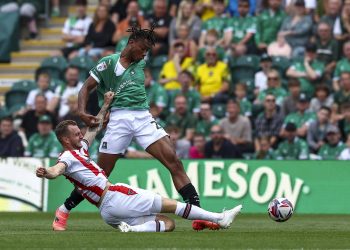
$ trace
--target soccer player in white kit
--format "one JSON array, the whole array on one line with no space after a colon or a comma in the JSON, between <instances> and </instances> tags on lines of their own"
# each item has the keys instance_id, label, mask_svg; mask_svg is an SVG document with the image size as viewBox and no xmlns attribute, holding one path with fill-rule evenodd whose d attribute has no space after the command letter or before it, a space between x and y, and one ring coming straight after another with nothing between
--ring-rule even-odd
<instances>
[{"instance_id":1,"label":"soccer player in white kit","mask_svg":"<svg viewBox=\"0 0 350 250\"><path fill-rule=\"evenodd\" d=\"M123 232L158 232L173 231L175 227L174 221L161 213L173 213L186 219L193 220L204 220L216 223L223 229L228 228L242 208L241 204L232 209L219 213L210 212L194 205L178 202L161 196L152 192L143 189L135 188L123 183L111 184L108 180L103 169L98 166L94 161L89 158L88 148L94 139L101 126L94 128L89 128L84 137L75 122L70 120L66 120L57 125L55 132L58 139L62 145L65 151L59 156L57 164L49 168L39 167L36 171L36 175L41 178L53 179L62 174L75 185L84 198L99 208L101 216L105 222L113 227L117 227ZM102 123L110 103L114 96L114 92L107 92L104 96L104 103L97 117Z\"/></svg>"}]
</instances>

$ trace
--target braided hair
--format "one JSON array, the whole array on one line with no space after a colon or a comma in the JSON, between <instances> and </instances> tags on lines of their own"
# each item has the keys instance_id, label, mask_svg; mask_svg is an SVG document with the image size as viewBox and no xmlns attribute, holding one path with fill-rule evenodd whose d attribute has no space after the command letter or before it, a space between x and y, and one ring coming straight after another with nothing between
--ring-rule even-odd
<instances>
[{"instance_id":1,"label":"braided hair","mask_svg":"<svg viewBox=\"0 0 350 250\"><path fill-rule=\"evenodd\" d=\"M129 40L140 40L140 39L149 41L154 47L156 40L154 29L156 24L154 23L153 22L150 29L141 29L141 27L136 24L135 25L131 25L133 26L126 31L130 33L131 33Z\"/></svg>"}]
</instances>

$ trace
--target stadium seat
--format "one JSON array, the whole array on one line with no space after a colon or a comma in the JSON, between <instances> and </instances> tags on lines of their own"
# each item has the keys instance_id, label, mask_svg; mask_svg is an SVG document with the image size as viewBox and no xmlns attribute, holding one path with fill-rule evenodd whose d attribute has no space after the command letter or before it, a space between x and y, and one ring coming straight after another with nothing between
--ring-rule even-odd
<instances>
[{"instance_id":1,"label":"stadium seat","mask_svg":"<svg viewBox=\"0 0 350 250\"><path fill-rule=\"evenodd\" d=\"M32 90L33 89L37 88L37 86L35 82L30 80L24 80L16 82L12 85L11 90L24 90L28 92Z\"/></svg>"},{"instance_id":2,"label":"stadium seat","mask_svg":"<svg viewBox=\"0 0 350 250\"><path fill-rule=\"evenodd\" d=\"M5 105L7 110L10 114L15 112L19 110L26 105L26 101L28 93L27 91L17 89L19 90L12 90L8 91L5 95Z\"/></svg>"},{"instance_id":3,"label":"stadium seat","mask_svg":"<svg viewBox=\"0 0 350 250\"><path fill-rule=\"evenodd\" d=\"M89 71L95 66L95 62L93 61L91 57L85 56L81 56L83 57L76 57L72 59L69 63L69 65L71 65L75 66L79 68L79 80L83 82L84 82L89 75Z\"/></svg>"},{"instance_id":4,"label":"stadium seat","mask_svg":"<svg viewBox=\"0 0 350 250\"><path fill-rule=\"evenodd\" d=\"M286 78L286 72L290 65L291 65L291 61L288 58L280 56L274 56L276 57L272 57L272 67L279 71L280 75L282 78Z\"/></svg>"},{"instance_id":5,"label":"stadium seat","mask_svg":"<svg viewBox=\"0 0 350 250\"><path fill-rule=\"evenodd\" d=\"M41 64L41 66L37 69L35 74L36 76L37 77L39 73L43 72L47 72L51 77L53 79L62 79L63 81L63 74L67 66L67 62L65 58L63 57L57 56L53 56L55 57L51 57L45 58Z\"/></svg>"},{"instance_id":6,"label":"stadium seat","mask_svg":"<svg viewBox=\"0 0 350 250\"><path fill-rule=\"evenodd\" d=\"M219 119L224 118L226 113L226 104L213 104L212 107L212 111L213 115Z\"/></svg>"},{"instance_id":7,"label":"stadium seat","mask_svg":"<svg viewBox=\"0 0 350 250\"><path fill-rule=\"evenodd\" d=\"M232 82L233 84L244 81L250 80L250 81L254 79L254 74L258 71L259 67L259 62L260 60L258 56L254 55L247 55L232 59L229 62L230 69L232 78Z\"/></svg>"},{"instance_id":8,"label":"stadium seat","mask_svg":"<svg viewBox=\"0 0 350 250\"><path fill-rule=\"evenodd\" d=\"M166 55L159 55L161 56L156 56L152 58L150 62L150 66L151 72L153 79L157 81L159 77L159 75L164 64L167 62L168 58Z\"/></svg>"}]
</instances>

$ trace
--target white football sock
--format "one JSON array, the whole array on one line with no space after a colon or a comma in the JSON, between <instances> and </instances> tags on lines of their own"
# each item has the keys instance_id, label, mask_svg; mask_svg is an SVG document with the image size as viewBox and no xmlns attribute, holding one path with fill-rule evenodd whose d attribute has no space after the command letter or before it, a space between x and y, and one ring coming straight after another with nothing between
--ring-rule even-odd
<instances>
[{"instance_id":1,"label":"white football sock","mask_svg":"<svg viewBox=\"0 0 350 250\"><path fill-rule=\"evenodd\" d=\"M132 231L135 232L164 232L165 230L165 225L164 221L160 221L156 220L157 221L149 221L143 224L139 225L131 226Z\"/></svg>"},{"instance_id":2,"label":"white football sock","mask_svg":"<svg viewBox=\"0 0 350 250\"><path fill-rule=\"evenodd\" d=\"M70 210L67 209L63 203L58 209L62 212L66 213L70 213Z\"/></svg>"},{"instance_id":3,"label":"white football sock","mask_svg":"<svg viewBox=\"0 0 350 250\"><path fill-rule=\"evenodd\" d=\"M189 204L178 202L177 201L177 205L176 209L175 214L189 220L203 220L210 221L216 223L218 222L218 220L222 219L223 215L220 213L215 213L207 211L199 207Z\"/></svg>"}]
</instances>

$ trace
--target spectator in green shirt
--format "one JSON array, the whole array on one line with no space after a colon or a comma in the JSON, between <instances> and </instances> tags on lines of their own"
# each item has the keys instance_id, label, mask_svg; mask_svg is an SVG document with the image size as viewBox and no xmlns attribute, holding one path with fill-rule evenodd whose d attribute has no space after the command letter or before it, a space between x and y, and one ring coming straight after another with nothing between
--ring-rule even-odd
<instances>
[{"instance_id":1,"label":"spectator in green shirt","mask_svg":"<svg viewBox=\"0 0 350 250\"><path fill-rule=\"evenodd\" d=\"M299 78L301 85L301 91L307 93L309 97L312 97L314 93L315 85L319 79L320 80L323 75L324 71L324 64L316 59L317 55L316 52L317 48L314 43L308 43L305 47L305 53L303 61L298 61L292 64L289 68L286 73L288 77L292 77Z\"/></svg>"},{"instance_id":2,"label":"spectator in green shirt","mask_svg":"<svg viewBox=\"0 0 350 250\"><path fill-rule=\"evenodd\" d=\"M334 100L333 109L337 111L339 111L339 108L345 103L346 103L350 102L350 72L342 72L340 76L340 81L341 87L338 91L334 93Z\"/></svg>"},{"instance_id":3,"label":"spectator in green shirt","mask_svg":"<svg viewBox=\"0 0 350 250\"><path fill-rule=\"evenodd\" d=\"M212 114L211 107L209 103L202 103L200 107L200 111L198 120L196 126L196 133L199 133L205 136L207 140L210 136L210 130L213 125L217 125L219 122Z\"/></svg>"},{"instance_id":4,"label":"spectator in green shirt","mask_svg":"<svg viewBox=\"0 0 350 250\"><path fill-rule=\"evenodd\" d=\"M281 9L281 0L268 0L268 8L263 11L257 18L257 30L255 36L255 41L257 46L259 50L263 51L267 50L268 45L276 40L278 31L279 31L283 21L286 16L285 12Z\"/></svg>"},{"instance_id":5,"label":"spectator in green shirt","mask_svg":"<svg viewBox=\"0 0 350 250\"><path fill-rule=\"evenodd\" d=\"M327 128L327 132L326 137L327 143L322 146L319 151L318 155L324 160L333 160L338 159L338 158L340 154L346 147L346 146L340 139L341 137L339 129L337 126L332 125Z\"/></svg>"},{"instance_id":6,"label":"spectator in green shirt","mask_svg":"<svg viewBox=\"0 0 350 250\"><path fill-rule=\"evenodd\" d=\"M347 140L347 137L350 133L350 102L346 102L348 103L344 103L341 107L341 111L337 118L338 124L338 126L340 129L342 137L342 140L345 141Z\"/></svg>"},{"instance_id":7,"label":"spectator in green shirt","mask_svg":"<svg viewBox=\"0 0 350 250\"><path fill-rule=\"evenodd\" d=\"M350 40L343 45L343 50L344 58L343 58L337 62L334 73L333 80L333 88L336 92L337 91L340 89L340 77L343 72L350 72Z\"/></svg>"},{"instance_id":8,"label":"spectator in green shirt","mask_svg":"<svg viewBox=\"0 0 350 250\"><path fill-rule=\"evenodd\" d=\"M307 143L304 140L297 137L297 126L293 123L287 123L285 127L285 132L284 136L285 140L278 145L278 147L275 152L275 158L278 160L305 160L309 158L309 152Z\"/></svg>"},{"instance_id":9,"label":"spectator in green shirt","mask_svg":"<svg viewBox=\"0 0 350 250\"><path fill-rule=\"evenodd\" d=\"M175 97L178 95L184 95L186 98L187 103L189 111L195 113L193 114L198 114L200 110L200 107L201 97L198 91L194 88L193 87L195 79L191 72L184 70L179 75L178 80L181 85L181 89L177 89L172 91L169 91L169 108L170 112L174 112L175 108L174 105Z\"/></svg>"},{"instance_id":10,"label":"spectator in green shirt","mask_svg":"<svg viewBox=\"0 0 350 250\"><path fill-rule=\"evenodd\" d=\"M285 128L288 123L294 123L297 128L297 135L300 137L305 137L307 133L310 123L316 119L316 114L313 112L308 111L309 105L309 99L305 93L301 93L299 97L299 99L297 103L297 111L288 115L287 116L284 120L284 124L281 131L280 135L283 137L285 136Z\"/></svg>"},{"instance_id":11,"label":"spectator in green shirt","mask_svg":"<svg viewBox=\"0 0 350 250\"><path fill-rule=\"evenodd\" d=\"M203 47L200 47L198 51L196 62L198 63L198 65L205 63L205 56L207 49L208 48L215 47L216 49L217 56L220 61L227 61L227 58L225 58L225 52L224 48L220 45L217 45L217 42L219 38L219 34L218 33L215 29L212 29L207 31L205 37L205 41Z\"/></svg>"},{"instance_id":12,"label":"spectator in green shirt","mask_svg":"<svg viewBox=\"0 0 350 250\"><path fill-rule=\"evenodd\" d=\"M256 48L254 40L254 35L256 32L256 21L255 17L249 16L249 10L250 4L249 0L239 0L238 6L238 10L239 16L233 17L227 21L227 25L225 29L224 42L226 48L231 48L234 52L236 56L242 55L247 53L248 54L253 54L256 52Z\"/></svg>"},{"instance_id":13,"label":"spectator in green shirt","mask_svg":"<svg viewBox=\"0 0 350 250\"><path fill-rule=\"evenodd\" d=\"M27 148L25 150L25 156L35 157L42 158L46 157L57 158L62 150L61 144L58 141L54 132L52 128L52 121L49 115L44 115L39 118L38 129L39 132L32 135L29 140Z\"/></svg>"},{"instance_id":14,"label":"spectator in green shirt","mask_svg":"<svg viewBox=\"0 0 350 250\"><path fill-rule=\"evenodd\" d=\"M191 141L194 133L197 121L196 117L192 115L192 114L188 109L186 97L183 95L178 95L175 99L175 111L168 116L166 120L166 125L167 127L171 126L175 126L181 129L179 138L184 138L184 137L189 141Z\"/></svg>"},{"instance_id":15,"label":"spectator in green shirt","mask_svg":"<svg viewBox=\"0 0 350 250\"><path fill-rule=\"evenodd\" d=\"M244 116L249 117L252 115L252 103L248 100L247 95L247 85L243 83L239 83L235 85L235 97L238 102L239 102L240 106L240 114Z\"/></svg>"}]
</instances>

